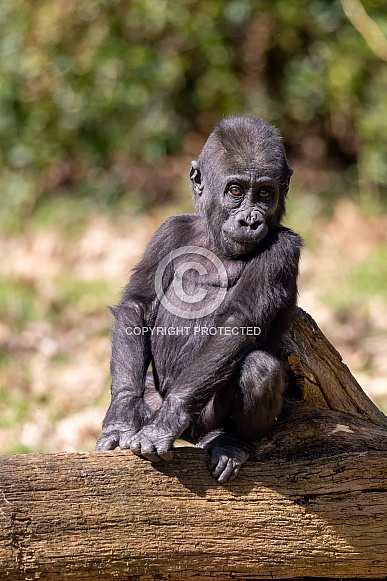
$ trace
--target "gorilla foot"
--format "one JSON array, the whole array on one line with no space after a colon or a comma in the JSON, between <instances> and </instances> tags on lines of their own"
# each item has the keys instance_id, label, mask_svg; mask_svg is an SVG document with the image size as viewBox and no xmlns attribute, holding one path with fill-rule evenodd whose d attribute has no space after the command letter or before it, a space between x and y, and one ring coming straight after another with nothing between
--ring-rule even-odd
<instances>
[{"instance_id":1,"label":"gorilla foot","mask_svg":"<svg viewBox=\"0 0 387 581\"><path fill-rule=\"evenodd\" d=\"M207 450L211 456L209 466L211 473L220 483L230 482L236 478L242 465L246 462L250 455L251 447L243 442L232 436L222 433L214 436L214 432L205 438L196 446ZM214 437L208 441L212 434Z\"/></svg>"}]
</instances>

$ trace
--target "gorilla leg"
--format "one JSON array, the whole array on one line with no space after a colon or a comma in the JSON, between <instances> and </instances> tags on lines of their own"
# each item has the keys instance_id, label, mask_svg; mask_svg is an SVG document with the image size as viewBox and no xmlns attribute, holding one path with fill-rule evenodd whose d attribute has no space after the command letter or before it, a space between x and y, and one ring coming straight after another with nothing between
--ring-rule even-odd
<instances>
[{"instance_id":1,"label":"gorilla leg","mask_svg":"<svg viewBox=\"0 0 387 581\"><path fill-rule=\"evenodd\" d=\"M207 404L198 421L198 428L201 433L208 432L199 442L198 446L207 449L211 454L210 467L213 475L221 482L234 479L237 475L241 466L247 459L252 449L252 443L259 440L270 428L281 409L284 386L283 376L280 362L270 353L263 351L253 351L247 355L243 362L236 378L222 390Z\"/></svg>"},{"instance_id":2,"label":"gorilla leg","mask_svg":"<svg viewBox=\"0 0 387 581\"><path fill-rule=\"evenodd\" d=\"M145 382L144 397L144 401L146 404L149 411L149 415L152 415L161 405L163 400L156 388L154 379L152 371L148 371L146 375Z\"/></svg>"},{"instance_id":3,"label":"gorilla leg","mask_svg":"<svg viewBox=\"0 0 387 581\"><path fill-rule=\"evenodd\" d=\"M241 367L238 383L238 389L234 391L232 411L226 423L226 429L241 439L249 441L257 441L270 429L281 409L284 384L282 368L278 359L270 353L263 351L252 351L244 360Z\"/></svg>"}]
</instances>

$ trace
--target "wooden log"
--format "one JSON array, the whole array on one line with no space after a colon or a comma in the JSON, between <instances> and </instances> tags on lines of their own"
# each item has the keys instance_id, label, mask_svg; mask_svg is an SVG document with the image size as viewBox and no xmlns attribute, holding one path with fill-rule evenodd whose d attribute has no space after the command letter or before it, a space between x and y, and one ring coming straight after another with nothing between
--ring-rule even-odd
<instances>
[{"instance_id":1,"label":"wooden log","mask_svg":"<svg viewBox=\"0 0 387 581\"><path fill-rule=\"evenodd\" d=\"M288 392L286 405L272 432L260 443L255 456L244 466L238 480L222 486L208 473L206 452L192 448L177 448L171 463L152 464L127 452L116 451L101 453L3 456L0 460L0 580L71 579L75 580L198 579L202 580L312 578L386 578L387 571L387 434L385 417L368 399L311 319L299 310L291 331L284 342L282 356L288 369Z\"/></svg>"},{"instance_id":2,"label":"wooden log","mask_svg":"<svg viewBox=\"0 0 387 581\"><path fill-rule=\"evenodd\" d=\"M387 574L387 537L386 436L378 429L360 428L343 417L339 426L331 411L326 413L318 423L334 447L342 448L342 452L321 458L310 439L307 451L296 450L290 456L247 463L239 480L222 487L207 473L205 452L194 449L179 449L170 464L153 465L124 452L12 456L1 458L0 563L1 579L74 579L78 580L115 579L204 579L317 577L384 578ZM360 431L364 449L355 452L345 450L345 439ZM291 426L298 434L305 424L301 421ZM292 431L286 431L284 439L293 439Z\"/></svg>"},{"instance_id":3,"label":"wooden log","mask_svg":"<svg viewBox=\"0 0 387 581\"><path fill-rule=\"evenodd\" d=\"M340 354L328 341L310 315L298 308L295 314L292 326L283 340L281 357L288 372L288 395L290 399L287 404L301 403L320 408L321 407L341 412L348 412L362 417L370 422L387 428L387 418L373 403L364 392L347 367L343 362Z\"/></svg>"}]
</instances>

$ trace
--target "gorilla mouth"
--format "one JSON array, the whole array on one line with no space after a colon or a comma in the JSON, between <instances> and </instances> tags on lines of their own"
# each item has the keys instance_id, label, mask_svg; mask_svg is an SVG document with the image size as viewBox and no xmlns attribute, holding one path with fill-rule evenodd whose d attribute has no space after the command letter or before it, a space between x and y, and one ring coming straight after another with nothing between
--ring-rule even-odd
<instances>
[{"instance_id":1,"label":"gorilla mouth","mask_svg":"<svg viewBox=\"0 0 387 581\"><path fill-rule=\"evenodd\" d=\"M226 240L232 243L236 243L239 245L245 245L249 250L253 246L257 245L266 235L268 231L267 223L257 223L247 227L233 228L231 229L223 228L223 234Z\"/></svg>"}]
</instances>

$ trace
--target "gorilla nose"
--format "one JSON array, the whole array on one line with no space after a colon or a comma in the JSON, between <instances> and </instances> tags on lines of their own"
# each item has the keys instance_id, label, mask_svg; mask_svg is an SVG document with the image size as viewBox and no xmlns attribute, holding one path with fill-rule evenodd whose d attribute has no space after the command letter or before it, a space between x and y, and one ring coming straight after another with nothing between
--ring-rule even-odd
<instances>
[{"instance_id":1,"label":"gorilla nose","mask_svg":"<svg viewBox=\"0 0 387 581\"><path fill-rule=\"evenodd\" d=\"M245 212L241 213L238 217L237 222L240 227L248 227L252 229L252 230L256 230L263 222L262 218L257 212L251 211L253 212Z\"/></svg>"}]
</instances>

